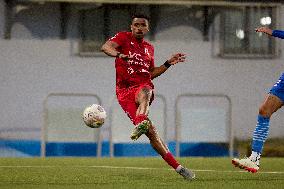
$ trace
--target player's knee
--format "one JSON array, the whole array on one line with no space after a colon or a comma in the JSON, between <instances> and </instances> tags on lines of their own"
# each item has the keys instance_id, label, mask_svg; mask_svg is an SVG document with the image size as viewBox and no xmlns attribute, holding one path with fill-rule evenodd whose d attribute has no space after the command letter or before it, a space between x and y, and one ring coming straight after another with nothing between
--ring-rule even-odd
<instances>
[{"instance_id":1,"label":"player's knee","mask_svg":"<svg viewBox=\"0 0 284 189\"><path fill-rule=\"evenodd\" d=\"M272 113L269 108L265 106L261 106L259 109L259 115L263 116L264 117L271 117Z\"/></svg>"},{"instance_id":2,"label":"player's knee","mask_svg":"<svg viewBox=\"0 0 284 189\"><path fill-rule=\"evenodd\" d=\"M150 91L152 90L146 87L143 87L141 90L141 98L145 99L146 100L151 98L152 91Z\"/></svg>"},{"instance_id":3,"label":"player's knee","mask_svg":"<svg viewBox=\"0 0 284 189\"><path fill-rule=\"evenodd\" d=\"M139 92L137 97L136 98L137 103L141 104L144 103L149 103L151 98L152 92L152 90L147 87L142 87L144 88L141 88Z\"/></svg>"}]
</instances>

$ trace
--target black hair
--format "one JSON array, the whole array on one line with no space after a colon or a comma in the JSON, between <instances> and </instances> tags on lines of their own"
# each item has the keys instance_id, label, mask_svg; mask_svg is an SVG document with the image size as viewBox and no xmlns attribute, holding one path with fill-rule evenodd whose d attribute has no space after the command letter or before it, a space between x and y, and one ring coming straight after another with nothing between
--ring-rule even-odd
<instances>
[{"instance_id":1,"label":"black hair","mask_svg":"<svg viewBox=\"0 0 284 189\"><path fill-rule=\"evenodd\" d=\"M132 16L132 20L135 18L143 18L147 20L149 23L150 19L149 16L148 16L144 14L135 14Z\"/></svg>"}]
</instances>

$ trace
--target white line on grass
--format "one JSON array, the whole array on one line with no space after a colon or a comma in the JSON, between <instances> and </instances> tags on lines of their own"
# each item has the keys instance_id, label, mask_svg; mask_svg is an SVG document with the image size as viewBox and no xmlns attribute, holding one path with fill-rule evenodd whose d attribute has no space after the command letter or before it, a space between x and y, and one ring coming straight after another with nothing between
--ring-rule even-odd
<instances>
[{"instance_id":1,"label":"white line on grass","mask_svg":"<svg viewBox=\"0 0 284 189\"><path fill-rule=\"evenodd\" d=\"M58 166L46 165L40 166L42 165L34 166L26 166L16 165L6 166L2 165L4 166L0 166L0 168L48 168L65 167L84 168L97 168L116 169L125 169L144 170L168 170L173 171L173 169L158 168L140 167L131 167L113 166L95 166L97 165L89 166ZM194 170L193 168L193 171L198 172L211 172L230 173L247 173L247 171L241 171L243 170L238 171L222 170ZM260 171L256 174L284 174L284 172L280 171Z\"/></svg>"},{"instance_id":2,"label":"white line on grass","mask_svg":"<svg viewBox=\"0 0 284 189\"><path fill-rule=\"evenodd\" d=\"M128 169L145 170L169 170L173 171L173 169L157 168L138 167L127 167L111 166L89 166L92 167L97 168L101 168L118 169ZM243 172L247 173L247 171L234 171L224 170L226 171L218 170L194 170L193 168L193 171L200 172L218 172L223 173L221 172L225 173L223 172L232 173L236 173ZM284 174L284 172L277 172L273 171L275 172L269 171L271 172L267 171L266 172L262 171L264 172L259 172L257 173L266 174Z\"/></svg>"}]
</instances>

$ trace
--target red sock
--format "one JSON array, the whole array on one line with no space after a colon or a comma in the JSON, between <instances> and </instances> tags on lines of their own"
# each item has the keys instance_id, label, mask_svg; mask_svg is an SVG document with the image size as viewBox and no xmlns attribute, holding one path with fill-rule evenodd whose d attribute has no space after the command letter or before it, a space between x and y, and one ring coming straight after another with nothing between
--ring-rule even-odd
<instances>
[{"instance_id":1,"label":"red sock","mask_svg":"<svg viewBox=\"0 0 284 189\"><path fill-rule=\"evenodd\" d=\"M173 155L169 152L163 157L162 157L168 164L176 170L176 168L180 165L176 160Z\"/></svg>"},{"instance_id":2,"label":"red sock","mask_svg":"<svg viewBox=\"0 0 284 189\"><path fill-rule=\"evenodd\" d=\"M148 119L147 115L143 114L138 114L140 115L137 115L134 121L135 125L139 124L140 123L143 121Z\"/></svg>"}]
</instances>

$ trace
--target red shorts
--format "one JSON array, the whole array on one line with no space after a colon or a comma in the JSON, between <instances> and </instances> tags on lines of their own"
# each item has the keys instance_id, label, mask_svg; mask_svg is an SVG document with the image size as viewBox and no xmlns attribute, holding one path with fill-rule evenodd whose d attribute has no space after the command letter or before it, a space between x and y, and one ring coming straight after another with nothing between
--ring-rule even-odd
<instances>
[{"instance_id":1,"label":"red shorts","mask_svg":"<svg viewBox=\"0 0 284 189\"><path fill-rule=\"evenodd\" d=\"M136 112L138 108L139 104L136 103L136 98L141 89L145 87L150 89L153 90L153 89L154 88L147 84L146 84L138 86L124 89L117 89L116 92L117 98L120 105L125 112L133 123L135 125L134 121L135 121L136 116ZM153 92L151 97L150 104L151 106L151 104L154 99L154 92Z\"/></svg>"}]
</instances>

